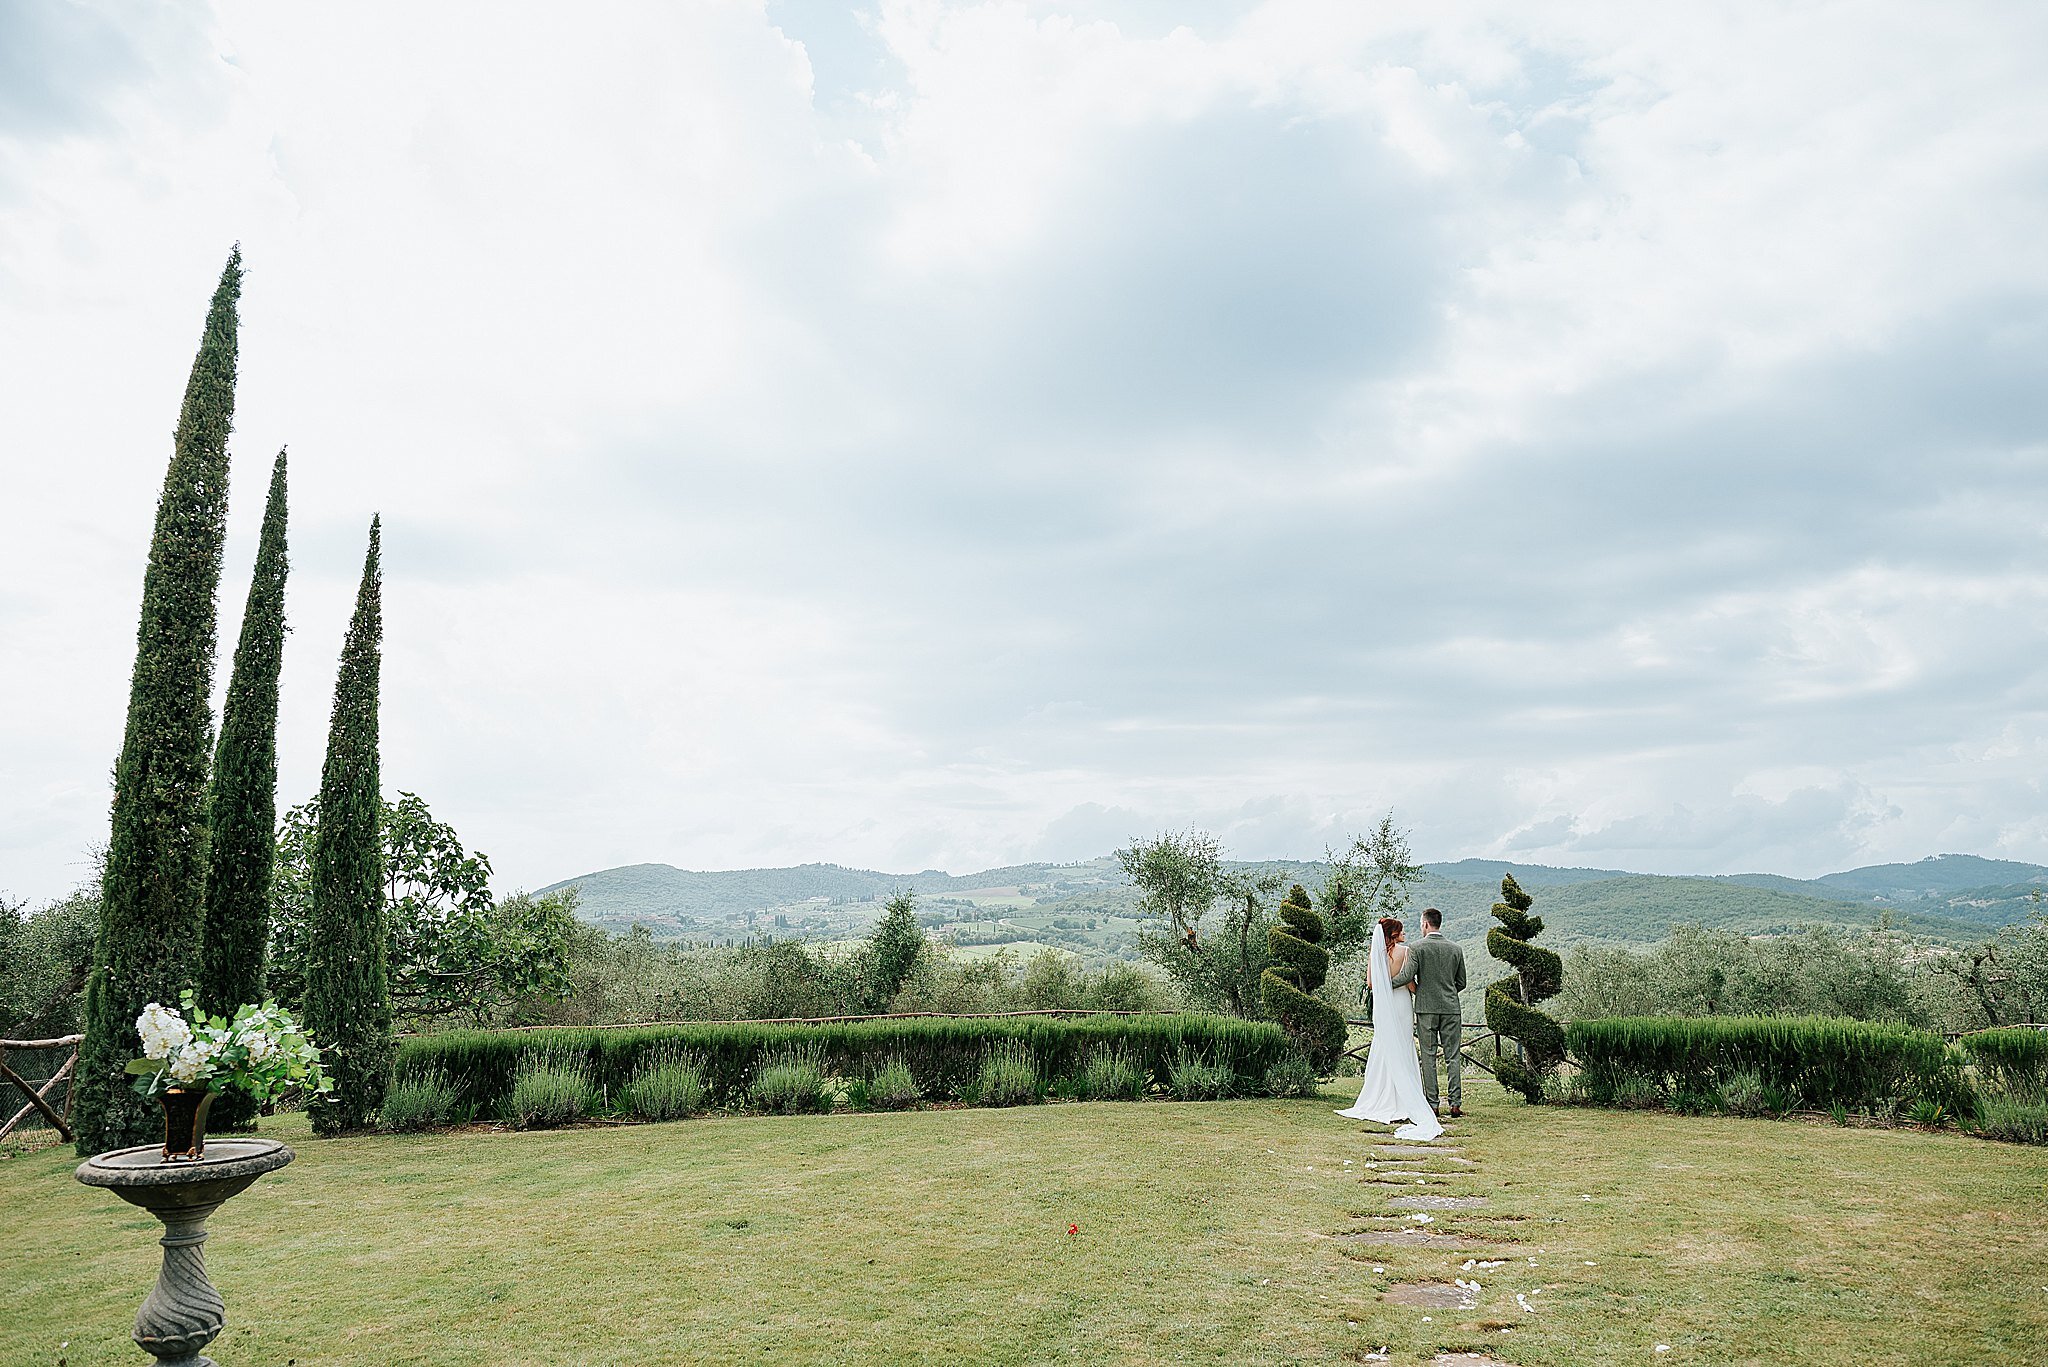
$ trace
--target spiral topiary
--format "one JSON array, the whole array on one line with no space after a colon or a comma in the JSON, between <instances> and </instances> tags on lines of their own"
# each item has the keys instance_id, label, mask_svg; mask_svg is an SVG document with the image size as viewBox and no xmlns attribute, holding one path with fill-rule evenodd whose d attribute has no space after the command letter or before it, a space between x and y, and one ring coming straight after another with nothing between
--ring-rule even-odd
<instances>
[{"instance_id":1,"label":"spiral topiary","mask_svg":"<svg viewBox=\"0 0 2048 1367\"><path fill-rule=\"evenodd\" d=\"M1292 1036L1318 1072L1330 1072L1347 1039L1347 1026L1343 1014L1312 994L1324 984L1329 968L1329 954L1319 946L1325 931L1306 891L1298 884L1291 887L1278 912L1281 924L1268 929L1269 954L1273 962L1261 974L1260 993L1266 1012Z\"/></svg>"},{"instance_id":2,"label":"spiral topiary","mask_svg":"<svg viewBox=\"0 0 2048 1367\"><path fill-rule=\"evenodd\" d=\"M1491 914L1502 923L1488 931L1488 952L1517 971L1488 986L1484 999L1488 1028L1520 1045L1519 1058L1502 1053L1496 1066L1496 1078L1534 1103L1541 1101L1545 1079L1566 1056L1565 1032L1555 1019L1534 1008L1534 1004L1557 995L1562 989L1563 965L1559 954L1528 943L1543 931L1543 919L1527 914L1533 900L1510 874L1502 879L1502 901L1493 905Z\"/></svg>"}]
</instances>

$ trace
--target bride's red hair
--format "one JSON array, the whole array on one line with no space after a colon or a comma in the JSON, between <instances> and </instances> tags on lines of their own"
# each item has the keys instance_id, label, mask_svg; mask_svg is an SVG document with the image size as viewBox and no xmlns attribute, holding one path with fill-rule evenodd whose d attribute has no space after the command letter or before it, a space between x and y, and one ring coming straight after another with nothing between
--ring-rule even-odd
<instances>
[{"instance_id":1,"label":"bride's red hair","mask_svg":"<svg viewBox=\"0 0 2048 1367\"><path fill-rule=\"evenodd\" d=\"M1379 920L1379 924L1388 943L1393 943L1403 932L1403 922L1396 918L1384 917Z\"/></svg>"}]
</instances>

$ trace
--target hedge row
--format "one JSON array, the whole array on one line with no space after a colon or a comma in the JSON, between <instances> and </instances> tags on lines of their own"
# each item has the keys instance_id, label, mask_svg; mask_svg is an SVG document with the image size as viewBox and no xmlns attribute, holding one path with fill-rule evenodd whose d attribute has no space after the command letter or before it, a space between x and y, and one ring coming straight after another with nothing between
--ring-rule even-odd
<instances>
[{"instance_id":1,"label":"hedge row","mask_svg":"<svg viewBox=\"0 0 2048 1367\"><path fill-rule=\"evenodd\" d=\"M459 1087L463 1106L474 1115L504 1115L519 1059L531 1049L583 1057L593 1084L615 1097L631 1077L643 1053L658 1045L679 1045L702 1063L707 1105L740 1106L762 1061L792 1049L819 1049L827 1072L843 1077L868 1077L892 1056L904 1059L928 1100L959 1100L974 1085L988 1050L1011 1040L1025 1044L1047 1081L1076 1080L1097 1051L1121 1050L1160 1087L1168 1085L1172 1061L1186 1056L1230 1069L1236 1095L1264 1095L1273 1067L1293 1058L1294 1048L1276 1024L1203 1015L1058 1018L885 1018L839 1023L692 1022L615 1028L556 1028L532 1030L459 1030L410 1038L401 1044L395 1070L402 1077L437 1068Z\"/></svg>"},{"instance_id":2,"label":"hedge row","mask_svg":"<svg viewBox=\"0 0 2048 1367\"><path fill-rule=\"evenodd\" d=\"M1988 1082L2017 1098L2036 1101L2048 1101L2048 1030L2010 1027L1990 1029L1964 1036L1961 1043Z\"/></svg>"},{"instance_id":3,"label":"hedge row","mask_svg":"<svg viewBox=\"0 0 2048 1367\"><path fill-rule=\"evenodd\" d=\"M1967 1115L1975 1110L1975 1097L1960 1058L1939 1035L1890 1024L1828 1018L1695 1018L1629 1017L1578 1021L1567 1027L1568 1043L1593 1101L1605 1103L1633 1088L1646 1087L1673 1100L1716 1095L1737 1076L1753 1076L1791 1107L1879 1113L1925 1100L1936 1103L1952 1115Z\"/></svg>"}]
</instances>

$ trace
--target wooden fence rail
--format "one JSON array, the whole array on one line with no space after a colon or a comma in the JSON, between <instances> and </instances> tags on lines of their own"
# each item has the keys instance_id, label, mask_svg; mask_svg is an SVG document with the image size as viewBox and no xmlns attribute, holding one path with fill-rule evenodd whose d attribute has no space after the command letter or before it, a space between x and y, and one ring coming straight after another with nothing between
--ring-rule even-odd
<instances>
[{"instance_id":1,"label":"wooden fence rail","mask_svg":"<svg viewBox=\"0 0 2048 1367\"><path fill-rule=\"evenodd\" d=\"M61 1113L50 1104L48 1099L52 1091L69 1080L76 1066L82 1033L47 1040L16 1040L0 1039L0 1081L19 1089L27 1098L27 1103L0 1127L0 1139L5 1139L30 1113L40 1113L67 1143L76 1138L69 1123L72 1089L67 1085L64 1090L64 1107ZM56 1072L38 1087L24 1079L6 1063L7 1051L26 1052L69 1048L70 1054Z\"/></svg>"}]
</instances>

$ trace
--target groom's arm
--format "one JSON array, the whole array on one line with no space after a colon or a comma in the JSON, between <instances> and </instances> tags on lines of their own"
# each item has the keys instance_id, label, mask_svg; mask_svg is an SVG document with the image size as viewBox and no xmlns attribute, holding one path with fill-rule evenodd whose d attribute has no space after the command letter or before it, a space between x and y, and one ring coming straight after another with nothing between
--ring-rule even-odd
<instances>
[{"instance_id":1,"label":"groom's arm","mask_svg":"<svg viewBox=\"0 0 2048 1367\"><path fill-rule=\"evenodd\" d=\"M1466 989L1468 984L1466 967L1461 948L1455 960L1455 989L1461 993Z\"/></svg>"},{"instance_id":2,"label":"groom's arm","mask_svg":"<svg viewBox=\"0 0 2048 1367\"><path fill-rule=\"evenodd\" d=\"M1391 986L1395 988L1403 987L1414 981L1419 968L1421 957L1415 946L1411 946L1404 967L1391 978Z\"/></svg>"}]
</instances>

